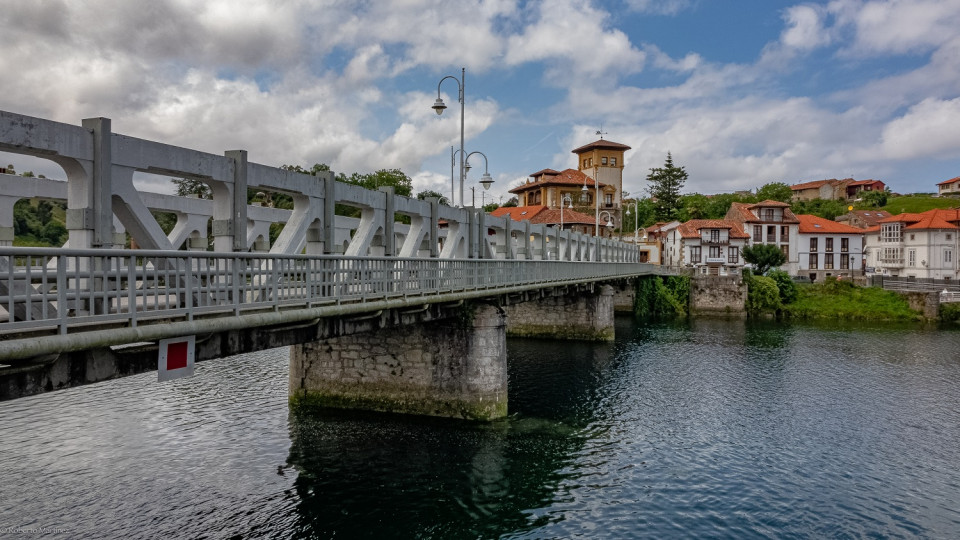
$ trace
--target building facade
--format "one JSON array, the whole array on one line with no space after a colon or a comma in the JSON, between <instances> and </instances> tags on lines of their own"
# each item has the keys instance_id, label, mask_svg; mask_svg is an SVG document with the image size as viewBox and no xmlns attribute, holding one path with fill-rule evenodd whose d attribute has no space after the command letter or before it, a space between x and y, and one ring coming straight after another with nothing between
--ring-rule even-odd
<instances>
[{"instance_id":1,"label":"building facade","mask_svg":"<svg viewBox=\"0 0 960 540\"><path fill-rule=\"evenodd\" d=\"M960 195L960 177L956 177L937 184L938 191L938 195Z\"/></svg>"},{"instance_id":2,"label":"building facade","mask_svg":"<svg viewBox=\"0 0 960 540\"><path fill-rule=\"evenodd\" d=\"M664 237L664 253L668 255L669 265L680 268L693 268L696 273L708 275L738 275L743 265L742 250L747 244L749 237L737 222L729 220L691 220L674 226L661 227Z\"/></svg>"},{"instance_id":3,"label":"building facade","mask_svg":"<svg viewBox=\"0 0 960 540\"><path fill-rule=\"evenodd\" d=\"M724 218L737 222L745 233L749 235L748 245L767 244L776 245L786 256L786 262L781 268L792 276L798 275L799 269L798 242L798 233L799 221L790 209L790 205L778 201L766 200L756 204L734 202Z\"/></svg>"},{"instance_id":4,"label":"building facade","mask_svg":"<svg viewBox=\"0 0 960 540\"><path fill-rule=\"evenodd\" d=\"M906 277L944 279L958 279L958 269L956 257L960 246L957 239L960 232L960 209L935 209L920 213L908 213L892 216L881 221L880 226L864 231L866 271L892 277Z\"/></svg>"},{"instance_id":5,"label":"building facade","mask_svg":"<svg viewBox=\"0 0 960 540\"><path fill-rule=\"evenodd\" d=\"M808 278L812 281L821 281L827 277L854 277L863 275L864 264L863 251L864 230L812 215L798 215L799 275Z\"/></svg>"}]
</instances>

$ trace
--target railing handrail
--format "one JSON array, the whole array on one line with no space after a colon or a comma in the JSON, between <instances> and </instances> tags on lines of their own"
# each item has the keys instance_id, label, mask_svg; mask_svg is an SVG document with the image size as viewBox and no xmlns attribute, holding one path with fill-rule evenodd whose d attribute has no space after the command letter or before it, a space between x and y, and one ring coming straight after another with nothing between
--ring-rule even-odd
<instances>
[{"instance_id":1,"label":"railing handrail","mask_svg":"<svg viewBox=\"0 0 960 540\"><path fill-rule=\"evenodd\" d=\"M305 309L320 305L356 304L394 298L426 298L466 292L512 290L591 281L606 281L656 272L654 264L634 262L587 262L511 259L412 258L327 255L276 255L267 253L106 249L77 249L4 247L0 249L0 342L5 335L55 331L62 336L108 324L134 328L148 321L192 321L201 315L238 316L244 313Z\"/></svg>"}]
</instances>

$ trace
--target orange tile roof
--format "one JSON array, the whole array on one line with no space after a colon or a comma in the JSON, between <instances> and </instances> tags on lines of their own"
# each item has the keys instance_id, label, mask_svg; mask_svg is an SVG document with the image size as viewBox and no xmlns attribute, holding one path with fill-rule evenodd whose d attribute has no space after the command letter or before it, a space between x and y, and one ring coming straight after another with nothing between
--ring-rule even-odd
<instances>
[{"instance_id":1,"label":"orange tile roof","mask_svg":"<svg viewBox=\"0 0 960 540\"><path fill-rule=\"evenodd\" d=\"M960 176L956 177L942 182L940 182L936 185L944 185L957 182L960 181Z\"/></svg>"},{"instance_id":2,"label":"orange tile roof","mask_svg":"<svg viewBox=\"0 0 960 540\"><path fill-rule=\"evenodd\" d=\"M799 223L796 217L793 213L788 204L770 200L759 203L742 203L736 202L732 203L726 217L742 223L766 223L766 220L754 214L751 209L755 208L772 207L776 207L783 208L783 223Z\"/></svg>"},{"instance_id":3,"label":"orange tile roof","mask_svg":"<svg viewBox=\"0 0 960 540\"><path fill-rule=\"evenodd\" d=\"M561 220L560 208L552 209L545 206L539 205L534 206L516 207L499 207L489 214L495 217L509 216L513 221L519 221L528 220L532 223L537 224L559 224ZM594 217L569 209L563 209L563 220L564 224L582 224L595 225L596 222Z\"/></svg>"},{"instance_id":4,"label":"orange tile roof","mask_svg":"<svg viewBox=\"0 0 960 540\"><path fill-rule=\"evenodd\" d=\"M789 208L790 204L778 201L768 199L764 201L752 204L750 208L768 207L772 207Z\"/></svg>"},{"instance_id":5,"label":"orange tile roof","mask_svg":"<svg viewBox=\"0 0 960 540\"><path fill-rule=\"evenodd\" d=\"M621 150L628 150L632 148L629 146L611 141L602 139L596 141L572 150L572 153L580 154L589 150L603 148Z\"/></svg>"},{"instance_id":6,"label":"orange tile roof","mask_svg":"<svg viewBox=\"0 0 960 540\"><path fill-rule=\"evenodd\" d=\"M826 184L834 184L838 182L836 179L832 179L828 180L823 180L813 181L797 184L790 186L792 190L797 191L809 189L817 189L821 187Z\"/></svg>"},{"instance_id":7,"label":"orange tile roof","mask_svg":"<svg viewBox=\"0 0 960 540\"><path fill-rule=\"evenodd\" d=\"M554 175L545 175L540 179L533 181L529 181L519 186L509 190L510 193L521 193L532 189L536 189L543 186L580 186L587 185L588 188L594 188L594 181L585 174L580 171L572 169L567 169ZM600 182L598 187L603 188L608 185Z\"/></svg>"},{"instance_id":8,"label":"orange tile roof","mask_svg":"<svg viewBox=\"0 0 960 540\"><path fill-rule=\"evenodd\" d=\"M894 223L898 222L906 224L906 229L916 230L931 229L960 229L960 209L933 209L920 213L905 213L893 216L880 220L880 223Z\"/></svg>"},{"instance_id":9,"label":"orange tile roof","mask_svg":"<svg viewBox=\"0 0 960 540\"><path fill-rule=\"evenodd\" d=\"M506 216L515 221L529 220L538 213L547 209L547 206L536 206L510 207L500 207L491 212L491 216L498 217Z\"/></svg>"},{"instance_id":10,"label":"orange tile roof","mask_svg":"<svg viewBox=\"0 0 960 540\"><path fill-rule=\"evenodd\" d=\"M561 174L560 172L552 169L546 168L548 169L543 169L534 173L530 174L531 177L535 177L543 175L557 175Z\"/></svg>"},{"instance_id":11,"label":"orange tile roof","mask_svg":"<svg viewBox=\"0 0 960 540\"><path fill-rule=\"evenodd\" d=\"M677 228L683 238L700 238L700 229L729 229L730 238L737 238L746 239L751 238L743 230L738 223L732 220L723 220L695 219L683 223Z\"/></svg>"},{"instance_id":12,"label":"orange tile roof","mask_svg":"<svg viewBox=\"0 0 960 540\"><path fill-rule=\"evenodd\" d=\"M810 234L818 234L822 233L839 234L862 234L864 229L861 229L823 218L813 215L807 215L801 214L796 216L800 220L799 229L799 233Z\"/></svg>"},{"instance_id":13,"label":"orange tile roof","mask_svg":"<svg viewBox=\"0 0 960 540\"><path fill-rule=\"evenodd\" d=\"M870 185L880 183L878 184L883 184L883 182L878 180L868 179L867 180L853 181L850 182L846 185L849 186Z\"/></svg>"}]
</instances>

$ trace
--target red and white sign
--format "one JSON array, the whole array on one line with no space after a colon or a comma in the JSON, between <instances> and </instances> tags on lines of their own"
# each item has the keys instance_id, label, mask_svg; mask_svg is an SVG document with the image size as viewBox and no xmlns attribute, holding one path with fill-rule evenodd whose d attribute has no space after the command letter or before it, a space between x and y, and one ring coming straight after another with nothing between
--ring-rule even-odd
<instances>
[{"instance_id":1,"label":"red and white sign","mask_svg":"<svg viewBox=\"0 0 960 540\"><path fill-rule=\"evenodd\" d=\"M159 345L158 370L158 382L170 380L183 377L192 376L194 372L195 349L195 336L188 336L160 340Z\"/></svg>"}]
</instances>

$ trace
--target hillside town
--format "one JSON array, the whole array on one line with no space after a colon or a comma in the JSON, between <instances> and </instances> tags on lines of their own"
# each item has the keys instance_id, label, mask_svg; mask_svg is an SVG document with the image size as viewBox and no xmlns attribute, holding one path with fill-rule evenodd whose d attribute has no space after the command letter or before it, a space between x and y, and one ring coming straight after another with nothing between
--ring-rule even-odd
<instances>
[{"instance_id":1,"label":"hillside town","mask_svg":"<svg viewBox=\"0 0 960 540\"><path fill-rule=\"evenodd\" d=\"M582 233L609 236L619 235L623 241L635 243L643 262L687 270L700 275L737 275L750 264L742 258L743 249L759 245L777 245L786 260L780 268L799 281L817 282L829 277L858 280L869 275L958 280L957 252L960 246L960 198L954 208L936 208L922 212L893 214L882 209L854 209L869 194L891 194L882 180L829 179L789 184L789 200L763 200L754 203L732 202L722 219L697 219L660 221L648 226L625 227L617 224L636 223L637 198L625 199L623 184L626 163L624 155L630 146L601 138L575 149L577 168L560 171L545 169L532 173L525 182L509 191L517 197L517 206L502 206L491 211L493 216L507 216L516 221L528 220ZM848 211L830 220L814 214L794 213L791 203L817 201L839 201ZM936 197L960 196L960 176L936 184Z\"/></svg>"}]
</instances>

